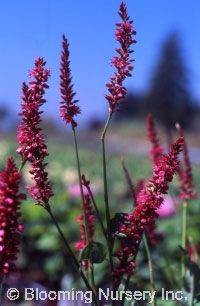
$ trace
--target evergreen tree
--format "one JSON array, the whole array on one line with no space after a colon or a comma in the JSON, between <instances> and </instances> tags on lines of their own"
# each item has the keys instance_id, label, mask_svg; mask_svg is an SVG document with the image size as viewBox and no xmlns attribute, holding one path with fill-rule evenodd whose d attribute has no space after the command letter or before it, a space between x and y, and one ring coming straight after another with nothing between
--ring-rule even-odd
<instances>
[{"instance_id":1,"label":"evergreen tree","mask_svg":"<svg viewBox=\"0 0 200 306\"><path fill-rule=\"evenodd\" d=\"M172 127L178 121L182 126L186 126L191 119L191 114L192 116L194 106L192 102L188 78L188 72L185 66L182 56L179 36L175 32L168 37L168 38L163 47L160 60L152 80L152 85L147 96L145 108L146 108L146 113L150 112L163 124L167 127Z\"/></svg>"}]
</instances>

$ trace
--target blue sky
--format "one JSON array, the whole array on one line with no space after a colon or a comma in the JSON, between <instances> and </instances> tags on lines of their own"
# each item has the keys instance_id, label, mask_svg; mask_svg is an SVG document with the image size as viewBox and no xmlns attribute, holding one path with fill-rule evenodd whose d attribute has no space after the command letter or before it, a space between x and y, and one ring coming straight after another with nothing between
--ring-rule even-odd
<instances>
[{"instance_id":1,"label":"blue sky","mask_svg":"<svg viewBox=\"0 0 200 306\"><path fill-rule=\"evenodd\" d=\"M115 40L115 24L119 19L117 12L121 1L115 0L57 0L30 0L8 1L1 1L0 9L0 103L11 107L14 114L20 110L21 83L28 80L28 72L33 67L34 59L39 56L43 56L47 62L47 66L51 71L52 76L49 82L50 87L46 96L48 102L44 108L46 114L59 120L59 68L61 45L61 36L63 32L69 38L71 57L71 64L74 86L83 112L80 120L84 120L90 117L97 118L106 114L107 110L107 103L104 97L106 90L105 85L113 73L113 69L110 65L110 60L115 53L114 49L118 46ZM135 51L133 55L135 59L133 77L126 81L126 86L137 91L146 91L159 55L160 47L170 32L176 30L180 32L182 39L183 55L190 72L190 79L194 97L200 100L200 41L199 37L200 21L199 15L200 7L200 0L150 0L126 0L129 14L134 21L135 28L137 32L137 43L134 47Z\"/></svg>"}]
</instances>

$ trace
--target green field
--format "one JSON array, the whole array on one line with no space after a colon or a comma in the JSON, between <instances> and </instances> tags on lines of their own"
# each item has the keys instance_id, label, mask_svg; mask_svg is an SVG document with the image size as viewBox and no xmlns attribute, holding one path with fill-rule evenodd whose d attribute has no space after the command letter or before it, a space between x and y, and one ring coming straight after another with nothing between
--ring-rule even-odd
<instances>
[{"instance_id":1,"label":"green field","mask_svg":"<svg viewBox=\"0 0 200 306\"><path fill-rule=\"evenodd\" d=\"M42 282L46 285L53 284L59 287L60 281L64 274L69 273L73 274L74 286L79 287L80 285L76 277L71 260L63 247L58 234L56 230L50 221L49 217L42 207L34 205L32 200L28 197L22 204L22 220L25 225L25 230L22 241L22 248L18 265L20 270L30 279ZM76 218L80 213L80 199L72 197L69 193L69 187L78 182L73 147L62 144L52 143L50 141L48 149L50 154L48 158L48 167L49 177L53 184L54 196L50 202L53 211L72 247L76 241L80 238L79 226L76 222ZM162 233L162 237L156 246L152 247L152 254L156 281L158 288L164 287L169 289L178 283L178 278L180 267L180 262L181 226L180 209L178 209L176 214L169 218L158 220L158 231ZM109 153L107 156L107 165L110 207L112 216L118 212L130 212L133 208L127 185L125 180L120 161L122 154L114 154ZM80 156L82 171L91 182L95 189L95 196L100 212L104 216L103 186L102 175L102 163L101 154L90 150L80 149ZM132 156L129 154L123 154L123 158L130 173L134 184L141 178L148 179L152 174L151 164L147 156ZM189 204L188 215L188 235L194 244L199 244L199 231L200 221L199 217L200 207L198 199ZM142 245L137 260L137 267L133 282L137 288L149 288L149 280L146 256ZM19 166L19 159L15 152L17 146L14 140L9 139L5 139L0 141L1 152L0 159L2 170L7 156L12 156L16 157L16 162ZM107 260L101 265L95 265L96 274L96 281L99 285L105 282L105 278L108 271L108 262ZM172 196L177 198L179 194L179 179L176 177L170 187L169 192ZM27 164L22 171L23 187L31 182ZM200 170L199 165L193 165L194 173L194 179L198 189L200 185ZM96 238L104 243L103 236L97 223L95 223Z\"/></svg>"}]
</instances>

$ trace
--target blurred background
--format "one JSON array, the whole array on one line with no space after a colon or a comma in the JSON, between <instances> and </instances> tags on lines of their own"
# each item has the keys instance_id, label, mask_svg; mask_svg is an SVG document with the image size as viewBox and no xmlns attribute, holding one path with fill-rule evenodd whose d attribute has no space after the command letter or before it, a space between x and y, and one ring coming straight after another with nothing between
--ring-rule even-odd
<instances>
[{"instance_id":1,"label":"blurred background","mask_svg":"<svg viewBox=\"0 0 200 306\"><path fill-rule=\"evenodd\" d=\"M47 66L51 71L50 86L46 94L47 103L43 106L42 123L43 131L47 135L49 152L48 163L49 175L54 184L55 195L52 201L52 207L65 233L69 237L72 247L75 242L80 239L79 226L76 222L76 218L80 213L80 201L77 183L76 164L73 151L73 141L70 129L66 127L59 117L60 94L59 89L59 71L62 33L66 35L70 44L70 55L74 89L77 93L82 113L77 119L79 125L77 130L82 170L90 180L102 214L104 213L100 139L100 135L108 113L108 106L104 96L107 91L105 86L114 72L110 62L118 45L115 40L115 24L119 19L117 13L120 4L119 0L83 1L58 0L30 1L21 0L1 3L0 24L0 147L0 166L2 170L7 157L13 155L19 165L19 160L15 153L16 147L16 129L20 121L18 114L20 109L21 83L28 80L28 74L38 56L43 56L47 62ZM156 120L160 137L167 151L169 142L177 136L174 126L178 121L184 129L190 150L190 156L193 163L195 183L200 187L200 142L199 137L200 123L200 69L199 52L200 48L199 31L200 24L199 17L200 4L198 0L162 1L127 0L128 11L137 33L133 56L135 59L133 76L125 81L125 85L128 89L126 100L119 113L114 116L107 137L107 152L109 191L112 214L123 211L128 212L133 209L119 159L122 155L135 185L140 177L145 180L151 176L152 170L148 155L149 144L146 138L146 116L150 111ZM63 248L56 231L40 206L36 208L29 198L22 206L22 218L25 225L25 232L18 264L19 272L10 277L8 284L18 282L34 282L50 289L67 288L71 286L81 287L69 258ZM180 185L177 178L170 189L173 212L159 221L159 229L164 232L159 252L154 249L154 256L160 272L162 270L162 279L157 276L160 285L170 289L171 284L165 268L169 263L161 255L172 258L171 271L176 274L179 258L177 247L180 237L180 221L178 199ZM199 244L197 228L199 224L198 214L199 212L198 201L194 201L190 208L189 233L195 244ZM141 252L138 264L143 267L136 276L139 286L148 286L148 276L144 254ZM97 284L104 284L107 271L107 261L104 269L96 266ZM27 165L23 171L23 186L32 183ZM97 236L100 231L97 225L96 231Z\"/></svg>"}]
</instances>

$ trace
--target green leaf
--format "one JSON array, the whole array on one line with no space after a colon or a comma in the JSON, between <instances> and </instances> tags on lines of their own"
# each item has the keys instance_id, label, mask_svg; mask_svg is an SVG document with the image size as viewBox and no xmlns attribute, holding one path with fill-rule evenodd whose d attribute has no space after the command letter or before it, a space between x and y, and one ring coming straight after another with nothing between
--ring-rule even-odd
<instances>
[{"instance_id":1,"label":"green leaf","mask_svg":"<svg viewBox=\"0 0 200 306\"><path fill-rule=\"evenodd\" d=\"M81 254L81 260L91 260L92 263L96 263L96 264L100 263L104 261L106 256L106 250L103 244L102 244L98 242L91 242L84 248Z\"/></svg>"}]
</instances>

